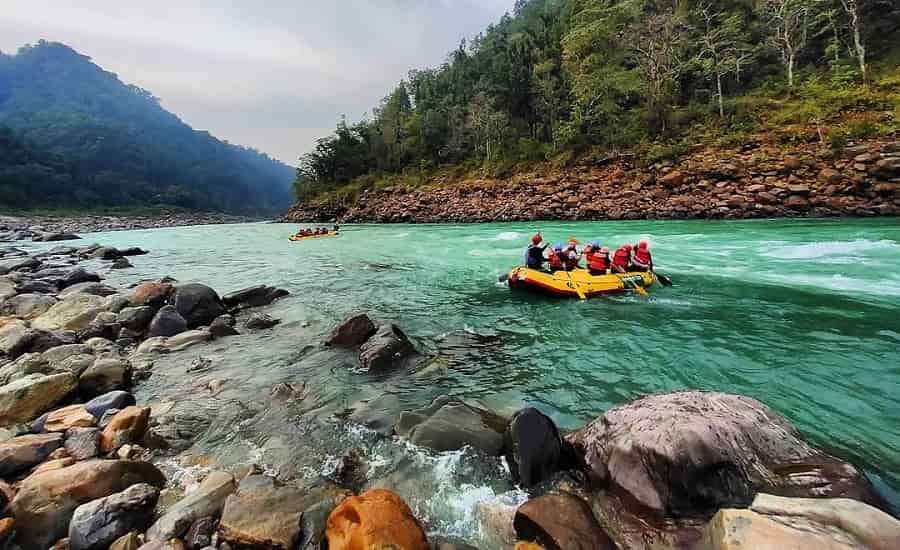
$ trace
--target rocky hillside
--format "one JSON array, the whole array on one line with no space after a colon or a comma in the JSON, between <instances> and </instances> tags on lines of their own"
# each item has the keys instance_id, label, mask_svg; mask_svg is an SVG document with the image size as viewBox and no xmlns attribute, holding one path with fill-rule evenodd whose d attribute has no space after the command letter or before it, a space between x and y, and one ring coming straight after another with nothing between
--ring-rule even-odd
<instances>
[{"instance_id":1,"label":"rocky hillside","mask_svg":"<svg viewBox=\"0 0 900 550\"><path fill-rule=\"evenodd\" d=\"M431 181L425 186L413 188L397 186L362 193L354 204L299 203L284 216L284 222L321 221L337 218L344 222L420 223L433 222L476 222L548 219L589 220L614 219L697 218L701 219L806 216L871 216L900 214L900 141L897 136L850 144L838 152L821 147L818 143L785 148L760 136L737 149L702 148L675 162L663 162L644 167L635 157L612 157L562 170L545 165L506 179L465 179L457 181Z\"/></svg>"}]
</instances>

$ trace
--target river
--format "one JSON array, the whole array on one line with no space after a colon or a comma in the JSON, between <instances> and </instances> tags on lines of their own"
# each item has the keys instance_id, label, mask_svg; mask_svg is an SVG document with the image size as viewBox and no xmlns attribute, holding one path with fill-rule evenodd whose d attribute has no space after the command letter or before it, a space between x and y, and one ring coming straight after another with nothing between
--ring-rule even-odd
<instances>
[{"instance_id":1,"label":"river","mask_svg":"<svg viewBox=\"0 0 900 550\"><path fill-rule=\"evenodd\" d=\"M310 477L333 470L338 456L355 447L367 457L369 484L391 486L407 499L432 533L456 535L489 548L476 526L474 511L479 502L517 502L523 496L507 483L501 461L485 460L466 452L437 455L379 436L345 419L352 408L388 416L448 393L509 415L523 406L537 406L565 429L577 428L612 406L650 392L689 388L734 392L759 399L793 421L811 441L862 466L896 507L900 475L900 228L897 219L844 220L604 222L409 226L346 226L339 237L292 243L285 238L297 227L280 224L225 225L94 234L84 238L112 246L141 246L151 253L134 259L135 269L108 275L115 282L164 276L206 283L223 293L262 282L285 288L293 294L267 310L284 322L272 330L225 339L158 359L152 377L137 387L138 402L167 402L198 432L194 444L177 458L194 464L230 467L255 462L281 477ZM496 278L522 261L522 251L536 228L552 243L573 236L615 246L642 238L650 240L658 270L674 279L674 288L653 288L649 299L627 296L568 302L511 292ZM419 368L377 376L354 371L354 355L321 347L322 338L344 315L361 310L401 326L424 352L437 358ZM269 389L280 381L306 387L306 397L283 403L268 398ZM186 373L193 358L209 357L214 365L205 373ZM201 387L212 378L227 381L216 396Z\"/></svg>"}]
</instances>

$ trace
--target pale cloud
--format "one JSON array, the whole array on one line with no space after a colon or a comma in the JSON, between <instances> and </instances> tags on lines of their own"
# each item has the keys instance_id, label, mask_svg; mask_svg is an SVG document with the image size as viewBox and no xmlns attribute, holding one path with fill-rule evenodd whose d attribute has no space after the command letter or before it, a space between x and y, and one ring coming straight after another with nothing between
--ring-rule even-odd
<instances>
[{"instance_id":1,"label":"pale cloud","mask_svg":"<svg viewBox=\"0 0 900 550\"><path fill-rule=\"evenodd\" d=\"M271 0L255 2L195 0L143 2L92 0L73 2L38 0L4 0L0 20L0 50L11 53L24 44L43 39L66 43L127 82L146 88L162 99L162 104L193 126L230 141L255 147L291 164L313 146L315 139L331 131L342 114L352 121L364 116L411 69L439 65L462 38L470 38L511 9L513 0L354 0L312 1Z\"/></svg>"}]
</instances>

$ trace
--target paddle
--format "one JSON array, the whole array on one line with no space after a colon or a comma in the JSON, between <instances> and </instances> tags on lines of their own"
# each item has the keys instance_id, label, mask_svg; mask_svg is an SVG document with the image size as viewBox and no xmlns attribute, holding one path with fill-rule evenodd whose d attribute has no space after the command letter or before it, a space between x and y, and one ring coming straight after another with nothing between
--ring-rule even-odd
<instances>
[{"instance_id":1,"label":"paddle","mask_svg":"<svg viewBox=\"0 0 900 550\"><path fill-rule=\"evenodd\" d=\"M624 287L631 289L643 297L649 297L649 295L645 289L640 285L632 281L626 279L622 276L618 276L622 282Z\"/></svg>"},{"instance_id":2,"label":"paddle","mask_svg":"<svg viewBox=\"0 0 900 550\"><path fill-rule=\"evenodd\" d=\"M582 300L586 300L587 298L585 294L573 280L570 272L564 263L564 269L567 275L570 287L574 289L578 296Z\"/></svg>"},{"instance_id":3,"label":"paddle","mask_svg":"<svg viewBox=\"0 0 900 550\"><path fill-rule=\"evenodd\" d=\"M509 278L509 274L507 273L505 273L498 277L498 282L502 283L506 282Z\"/></svg>"},{"instance_id":4,"label":"paddle","mask_svg":"<svg viewBox=\"0 0 900 550\"><path fill-rule=\"evenodd\" d=\"M671 279L665 275L658 274L654 271L651 271L653 275L657 278L663 286L669 287L673 286Z\"/></svg>"}]
</instances>

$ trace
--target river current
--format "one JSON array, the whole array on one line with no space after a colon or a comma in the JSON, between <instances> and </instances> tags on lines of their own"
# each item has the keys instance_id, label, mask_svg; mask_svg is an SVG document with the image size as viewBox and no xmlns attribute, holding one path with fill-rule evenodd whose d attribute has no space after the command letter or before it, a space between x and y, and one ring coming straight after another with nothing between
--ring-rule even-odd
<instances>
[{"instance_id":1,"label":"river current","mask_svg":"<svg viewBox=\"0 0 900 550\"><path fill-rule=\"evenodd\" d=\"M223 293L259 283L286 288L292 295L264 309L283 322L272 330L223 339L158 358L151 378L137 386L138 402L161 403L179 415L194 441L176 459L196 467L232 467L254 463L285 479L332 473L341 455L355 447L366 458L368 486L390 486L408 501L432 534L457 536L488 549L492 544L479 529L476 514L481 503L517 503L524 495L509 484L503 462L464 452L437 454L379 435L353 422L353 411L389 418L447 393L508 415L525 406L539 407L564 429L576 429L613 406L647 393L687 388L733 392L759 399L790 419L811 441L863 467L896 508L900 476L900 223L897 219L700 222L696 221L445 225L346 226L339 237L291 243L286 238L297 226L264 223L92 234L84 238L113 246L141 246L151 253L134 259L135 269L107 275L117 283L169 275L183 282L203 282ZM654 287L648 300L635 295L568 302L513 292L496 280L520 262L530 234L538 228L551 243L573 236L614 246L649 239L659 271L673 278L674 288ZM326 333L347 314L359 311L399 325L431 359L417 368L379 375L357 372L354 354L320 346ZM290 382L302 396L286 401L270 398L270 389L279 382ZM213 362L208 370L188 373L192 360L201 356ZM188 484L193 468L172 468Z\"/></svg>"}]
</instances>

